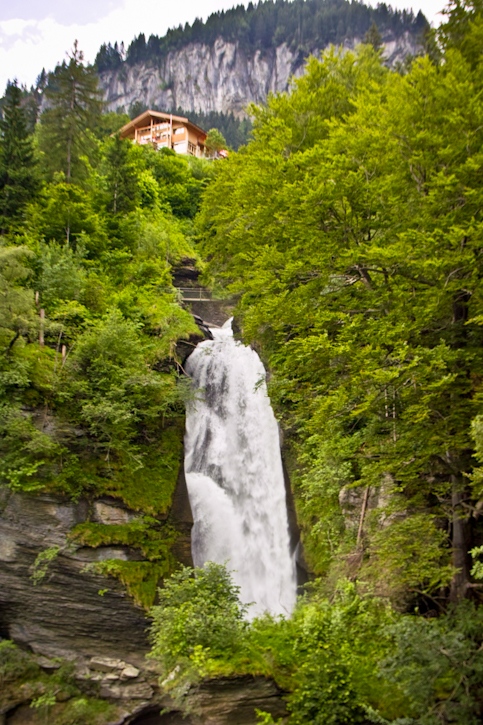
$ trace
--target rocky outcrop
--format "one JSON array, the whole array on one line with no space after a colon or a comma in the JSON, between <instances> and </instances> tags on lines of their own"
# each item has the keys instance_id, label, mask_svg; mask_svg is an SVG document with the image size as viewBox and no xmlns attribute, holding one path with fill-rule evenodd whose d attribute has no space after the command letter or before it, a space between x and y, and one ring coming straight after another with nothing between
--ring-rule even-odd
<instances>
[{"instance_id":1,"label":"rocky outcrop","mask_svg":"<svg viewBox=\"0 0 483 725\"><path fill-rule=\"evenodd\" d=\"M175 700L160 691L156 671L147 662L145 668L138 668L119 659L103 657L93 657L74 672L74 680L56 687L55 702L51 703L48 721L44 712L31 707L32 699L45 692L45 679L22 683L6 692L0 693L0 725L43 725L47 722L65 722L63 715L66 703L73 697L78 697L99 698L109 703L110 709L102 719L95 721L107 725L255 725L257 709L268 713L278 720L287 715L284 693L270 680L260 676L239 676L208 679L190 687L182 698ZM41 666L45 673L50 673L60 666L59 661L38 657L32 659ZM72 685L74 681L77 688L77 693L73 696Z\"/></svg>"},{"instance_id":2,"label":"rocky outcrop","mask_svg":"<svg viewBox=\"0 0 483 725\"><path fill-rule=\"evenodd\" d=\"M183 258L173 269L173 285L178 289L180 302L192 313L196 323L200 329L201 335L194 335L187 340L179 340L177 346L177 355L183 364L199 342L205 339L213 339L208 326L221 326L232 316L234 303L232 299L216 300L212 299L211 291L205 287L202 287L199 281L200 273L195 259Z\"/></svg>"},{"instance_id":3,"label":"rocky outcrop","mask_svg":"<svg viewBox=\"0 0 483 725\"><path fill-rule=\"evenodd\" d=\"M270 92L287 91L291 77L300 76L303 72L307 54L292 49L285 43L264 52L258 50L252 54L243 49L239 43L226 41L221 37L211 46L199 43L191 43L175 51L171 51L156 64L139 63L131 66L125 63L116 71L108 71L101 74L100 83L109 110L123 109L127 111L132 104L138 103L148 107L156 107L164 110L180 108L184 110L207 113L212 111L228 113L232 112L237 116L243 116L248 103L263 103ZM384 37L384 56L388 64L392 65L417 52L418 47L413 37L408 34L395 38L389 34ZM344 47L351 48L362 40L353 37L344 43ZM324 48L313 47L310 54L319 55Z\"/></svg>"},{"instance_id":4,"label":"rocky outcrop","mask_svg":"<svg viewBox=\"0 0 483 725\"><path fill-rule=\"evenodd\" d=\"M161 699L163 714L159 715L159 705L145 707L125 721L127 725L253 725L256 721L256 709L270 713L275 719L284 718L287 714L283 693L272 681L265 677L243 676L205 680L199 686L191 688L183 699L182 709L166 697Z\"/></svg>"},{"instance_id":5,"label":"rocky outcrop","mask_svg":"<svg viewBox=\"0 0 483 725\"><path fill-rule=\"evenodd\" d=\"M207 113L211 111L224 112L233 112L237 115L242 115L247 104L251 101L259 103L266 99L268 92L285 89L292 74L303 67L303 59L296 58L285 44L273 51L266 53L258 51L250 57L235 43L218 38L212 46L201 44L190 44L177 51L169 52L158 66L141 64L130 66L125 63L118 71L102 73L100 81L109 109L116 110L121 107L127 110L135 102L166 109L179 108Z\"/></svg>"},{"instance_id":6,"label":"rocky outcrop","mask_svg":"<svg viewBox=\"0 0 483 725\"><path fill-rule=\"evenodd\" d=\"M253 725L256 720L255 711L258 709L269 713L276 719L287 714L284 700L281 692L273 682L262 677L245 676L233 678L219 678L205 681L197 688L189 692L186 699L187 711L193 713L187 721L189 725Z\"/></svg>"},{"instance_id":7,"label":"rocky outcrop","mask_svg":"<svg viewBox=\"0 0 483 725\"><path fill-rule=\"evenodd\" d=\"M128 524L141 515L129 509L118 500L106 497L91 501L83 499L76 502L60 495L14 493L2 488L0 494L0 638L7 638L33 653L34 661L47 673L59 667L59 658L74 663L75 679L80 691L91 697L98 697L115 703L119 714L117 725L129 722L130 717L147 707L161 708L157 674L152 662L145 659L149 646L147 631L149 624L145 611L134 604L123 585L115 579L97 574L87 568L89 564L115 559L137 561L143 558L140 552L127 546L101 546L93 548L73 544L68 536L75 526L86 521L108 525ZM171 552L183 564L192 564L190 542L192 518L184 477L181 469L168 520L179 532ZM0 720L11 725L39 725L46 720L30 707L30 700L40 692L33 687L15 689L14 697L0 698ZM41 557L49 554L40 566Z\"/></svg>"},{"instance_id":8,"label":"rocky outcrop","mask_svg":"<svg viewBox=\"0 0 483 725\"><path fill-rule=\"evenodd\" d=\"M144 665L144 656L148 649L147 622L144 610L135 605L120 582L95 573L88 564L114 559L137 561L143 558L139 550L125 546L115 545L93 548L73 544L68 535L75 526L86 521L110 525L125 524L140 516L138 512L131 511L118 500L106 497L91 501L82 498L76 502L58 495L13 493L3 488L0 492L0 636L11 639L41 655L66 658L82 665L95 655L124 660L135 666ZM190 536L192 519L184 476L181 469L168 521L179 531L172 550L176 559L184 564L191 565ZM51 553L50 560L44 559L39 571L39 556L44 557Z\"/></svg>"},{"instance_id":9,"label":"rocky outcrop","mask_svg":"<svg viewBox=\"0 0 483 725\"><path fill-rule=\"evenodd\" d=\"M0 634L43 655L80 661L95 656L116 656L134 664L143 660L148 647L145 612L133 604L122 585L118 581L84 571L87 563L109 558L134 559L137 554L125 547L100 547L96 549L69 547L68 534L75 525L86 520L90 514L88 501L73 502L60 496L19 494L3 491L0 524ZM97 503L98 520L104 523L129 519L131 513L118 504L106 500ZM44 577L36 586L32 579L35 563L39 554L57 546L60 552L51 561Z\"/></svg>"}]
</instances>

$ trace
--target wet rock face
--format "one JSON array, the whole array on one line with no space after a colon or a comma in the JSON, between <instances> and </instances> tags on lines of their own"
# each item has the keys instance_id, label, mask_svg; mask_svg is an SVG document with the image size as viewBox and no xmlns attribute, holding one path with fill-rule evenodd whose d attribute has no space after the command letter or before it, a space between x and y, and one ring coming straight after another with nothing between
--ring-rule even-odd
<instances>
[{"instance_id":1,"label":"wet rock face","mask_svg":"<svg viewBox=\"0 0 483 725\"><path fill-rule=\"evenodd\" d=\"M144 612L133 604L122 585L115 580L82 571L87 563L107 558L136 559L138 554L124 547L102 547L96 550L70 548L66 536L75 525L87 520L90 505L84 500L74 503L61 497L48 495L32 496L1 491L0 511L0 634L43 655L77 660L98 655L119 657L135 664L143 659L148 647L146 628L147 624ZM35 561L39 553L51 547L60 547L60 552L51 562L43 579L35 586L32 580ZM122 519L133 515L119 506L102 500L93 518L103 522Z\"/></svg>"}]
</instances>

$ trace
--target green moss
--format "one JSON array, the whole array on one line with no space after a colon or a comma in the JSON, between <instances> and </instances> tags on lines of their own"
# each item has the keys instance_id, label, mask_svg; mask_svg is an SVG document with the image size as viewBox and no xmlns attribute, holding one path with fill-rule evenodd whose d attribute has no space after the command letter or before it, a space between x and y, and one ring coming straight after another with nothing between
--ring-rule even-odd
<instances>
[{"instance_id":1,"label":"green moss","mask_svg":"<svg viewBox=\"0 0 483 725\"><path fill-rule=\"evenodd\" d=\"M139 549L148 561L135 561L111 560L89 564L87 570L116 578L122 582L138 605L149 609L154 602L159 580L173 572L177 563L171 551L178 534L171 526L149 516L145 516L127 524L110 525L87 522L80 524L73 529L70 535L71 540L93 548L109 545L122 545Z\"/></svg>"},{"instance_id":2,"label":"green moss","mask_svg":"<svg viewBox=\"0 0 483 725\"><path fill-rule=\"evenodd\" d=\"M15 410L3 424L9 438L9 454L0 461L0 474L10 486L19 489L63 493L75 499L83 495L97 496L108 495L119 499L133 510L153 515L164 514L169 510L176 485L182 459L184 426L184 417L180 416L166 427L154 431L152 441L148 446L145 442L132 444L127 441L124 449L110 450L96 445L87 434L77 432L77 437L69 431L69 447L57 445L50 436L39 431L30 419ZM29 443L29 458L24 457L25 441ZM2 419L0 415L0 436L2 433Z\"/></svg>"},{"instance_id":3,"label":"green moss","mask_svg":"<svg viewBox=\"0 0 483 725\"><path fill-rule=\"evenodd\" d=\"M177 532L171 527L162 523L151 517L146 516L127 524L110 525L87 522L77 525L69 535L72 540L93 548L105 545L124 545L140 549L149 562L170 562L172 546L177 537Z\"/></svg>"},{"instance_id":4,"label":"green moss","mask_svg":"<svg viewBox=\"0 0 483 725\"><path fill-rule=\"evenodd\" d=\"M16 690L19 686L27 681L40 679L41 674L41 670L29 654L18 648L14 643L9 640L4 640L0 642L0 706L2 707L8 703L11 692Z\"/></svg>"},{"instance_id":5,"label":"green moss","mask_svg":"<svg viewBox=\"0 0 483 725\"><path fill-rule=\"evenodd\" d=\"M123 461L111 479L106 479L103 483L103 493L119 498L132 509L152 514L166 513L170 506L178 477L183 448L184 418L164 430L160 439L153 443L143 457L141 466L133 471L133 462L129 460Z\"/></svg>"},{"instance_id":6,"label":"green moss","mask_svg":"<svg viewBox=\"0 0 483 725\"><path fill-rule=\"evenodd\" d=\"M98 562L88 565L87 570L100 574L113 577L121 581L137 604L147 610L151 608L155 600L159 580L169 575L175 569L176 561L170 553L164 562L134 561L126 561L114 559Z\"/></svg>"},{"instance_id":7,"label":"green moss","mask_svg":"<svg viewBox=\"0 0 483 725\"><path fill-rule=\"evenodd\" d=\"M61 709L59 713L53 713L54 717L51 721L53 725L104 725L117 719L118 714L118 708L106 701L93 698L77 697L68 701Z\"/></svg>"}]
</instances>

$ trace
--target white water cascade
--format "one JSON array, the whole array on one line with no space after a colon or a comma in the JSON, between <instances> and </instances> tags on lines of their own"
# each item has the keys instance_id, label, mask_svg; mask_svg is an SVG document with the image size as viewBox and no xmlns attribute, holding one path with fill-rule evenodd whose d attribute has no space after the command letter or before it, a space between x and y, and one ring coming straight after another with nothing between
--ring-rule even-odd
<instances>
[{"instance_id":1,"label":"white water cascade","mask_svg":"<svg viewBox=\"0 0 483 725\"><path fill-rule=\"evenodd\" d=\"M185 473L194 522L192 533L192 550L194 565L200 567L209 561L226 564L240 590L242 603L249 604L249 617L266 612L289 615L294 607L296 595L296 571L294 557L290 554L284 478L281 459L278 427L267 395L264 368L256 352L234 340L229 322L220 330L211 329L215 340L202 341L188 359L187 369L196 391L195 400L188 406L185 442Z\"/></svg>"}]
</instances>

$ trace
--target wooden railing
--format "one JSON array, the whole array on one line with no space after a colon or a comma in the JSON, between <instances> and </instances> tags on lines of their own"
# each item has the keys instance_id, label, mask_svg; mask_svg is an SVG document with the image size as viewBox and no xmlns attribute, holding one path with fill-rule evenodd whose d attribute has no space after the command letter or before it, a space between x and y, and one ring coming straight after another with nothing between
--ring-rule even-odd
<instances>
[{"instance_id":1,"label":"wooden railing","mask_svg":"<svg viewBox=\"0 0 483 725\"><path fill-rule=\"evenodd\" d=\"M197 301L205 301L207 302L212 300L210 292L204 288L177 288L181 298L182 302Z\"/></svg>"}]
</instances>

